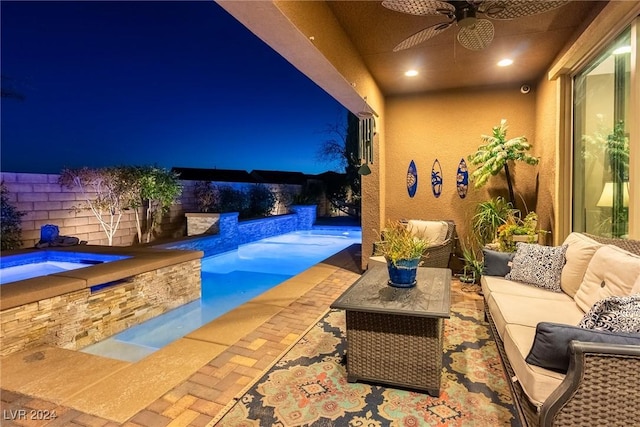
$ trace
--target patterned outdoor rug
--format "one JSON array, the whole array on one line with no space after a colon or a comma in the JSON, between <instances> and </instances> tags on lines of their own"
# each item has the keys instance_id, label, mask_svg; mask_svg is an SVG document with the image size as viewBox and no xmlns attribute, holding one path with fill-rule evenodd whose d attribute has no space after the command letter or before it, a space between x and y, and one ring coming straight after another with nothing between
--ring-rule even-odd
<instances>
[{"instance_id":1,"label":"patterned outdoor rug","mask_svg":"<svg viewBox=\"0 0 640 427\"><path fill-rule=\"evenodd\" d=\"M479 427L520 426L512 406L512 400L496 347L482 313L476 309L453 306L450 320L445 321L444 353L441 394L438 399L422 393L362 383L348 383L346 379L345 356L346 351L344 311L331 310L314 326L245 393L216 425L221 426L364 426L368 427L389 426L474 426Z\"/></svg>"}]
</instances>

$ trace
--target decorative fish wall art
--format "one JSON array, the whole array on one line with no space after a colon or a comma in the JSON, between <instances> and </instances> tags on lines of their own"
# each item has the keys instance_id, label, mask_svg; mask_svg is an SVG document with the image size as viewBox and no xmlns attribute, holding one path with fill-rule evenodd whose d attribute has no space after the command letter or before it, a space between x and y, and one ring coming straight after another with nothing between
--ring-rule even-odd
<instances>
[{"instance_id":1,"label":"decorative fish wall art","mask_svg":"<svg viewBox=\"0 0 640 427\"><path fill-rule=\"evenodd\" d=\"M467 165L463 157L458 165L456 181L457 192L460 198L463 199L467 196L469 177Z\"/></svg>"},{"instance_id":2,"label":"decorative fish wall art","mask_svg":"<svg viewBox=\"0 0 640 427\"><path fill-rule=\"evenodd\" d=\"M431 183L433 195L437 198L441 196L443 182L442 169L438 159L435 159L432 167L431 176Z\"/></svg>"},{"instance_id":3,"label":"decorative fish wall art","mask_svg":"<svg viewBox=\"0 0 640 427\"><path fill-rule=\"evenodd\" d=\"M407 170L407 188L409 197L413 198L416 193L418 182L418 178L417 169L414 161L412 159Z\"/></svg>"}]
</instances>

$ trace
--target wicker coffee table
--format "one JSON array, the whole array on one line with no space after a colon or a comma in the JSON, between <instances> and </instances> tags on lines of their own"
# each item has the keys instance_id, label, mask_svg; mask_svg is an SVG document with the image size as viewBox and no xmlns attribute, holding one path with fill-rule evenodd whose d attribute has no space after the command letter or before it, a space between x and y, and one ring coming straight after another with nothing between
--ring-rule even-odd
<instances>
[{"instance_id":1,"label":"wicker coffee table","mask_svg":"<svg viewBox=\"0 0 640 427\"><path fill-rule=\"evenodd\" d=\"M418 268L417 285L410 289L395 288L388 285L388 272L386 267L376 266L368 270L332 304L330 308L343 309L346 313L347 341L347 381L352 382L361 380L427 391L431 396L439 396L440 392L443 350L443 320L450 317L450 291L451 273L450 269L430 268Z\"/></svg>"}]
</instances>

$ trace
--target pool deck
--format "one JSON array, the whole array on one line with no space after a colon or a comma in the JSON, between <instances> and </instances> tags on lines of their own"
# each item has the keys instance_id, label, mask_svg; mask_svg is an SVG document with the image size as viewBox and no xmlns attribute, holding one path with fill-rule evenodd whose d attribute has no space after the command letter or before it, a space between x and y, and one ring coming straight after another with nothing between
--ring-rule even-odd
<instances>
[{"instance_id":1,"label":"pool deck","mask_svg":"<svg viewBox=\"0 0 640 427\"><path fill-rule=\"evenodd\" d=\"M22 351L0 359L0 405L2 426L180 426L214 426L215 417L228 405L310 327L338 296L360 276L360 245L353 245L198 329L136 363L130 363L50 346ZM56 418L49 420L29 420L30 410L39 410L40 415L55 412ZM26 410L26 418L20 417L20 410Z\"/></svg>"}]
</instances>

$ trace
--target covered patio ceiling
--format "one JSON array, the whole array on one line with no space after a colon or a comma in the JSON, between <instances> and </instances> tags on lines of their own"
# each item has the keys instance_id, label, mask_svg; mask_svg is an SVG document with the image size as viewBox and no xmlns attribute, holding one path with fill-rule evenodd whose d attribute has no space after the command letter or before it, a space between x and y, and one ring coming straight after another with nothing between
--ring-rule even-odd
<instances>
[{"instance_id":1,"label":"covered patio ceiling","mask_svg":"<svg viewBox=\"0 0 640 427\"><path fill-rule=\"evenodd\" d=\"M597 1L570 1L558 8L534 15L507 20L492 19L495 35L490 45L482 50L474 51L463 47L455 38L461 26L455 24L428 40L411 48L394 52L393 48L405 39L429 26L448 21L447 17L434 15L419 16L395 11L383 6L381 1L328 1L328 5L357 49L370 72L384 94L391 95L469 87L486 86L515 83L520 84L533 84L543 75L560 51L592 13L600 9L607 2ZM495 64L503 58L513 59L513 65L501 68ZM405 77L404 72L411 69L419 73L414 77ZM407 3L427 3L414 0ZM486 18L486 15L478 14L478 18Z\"/></svg>"},{"instance_id":2,"label":"covered patio ceiling","mask_svg":"<svg viewBox=\"0 0 640 427\"><path fill-rule=\"evenodd\" d=\"M544 74L564 47L592 20L607 2L572 0L558 8L534 15L507 20L490 19L496 29L493 41L484 49L476 51L466 49L455 39L460 27L456 23L428 40L408 49L394 52L394 47L408 37L430 26L450 20L445 15L429 15L419 16L395 11L383 6L381 1L306 1L267 1L256 2L219 1L220 5L299 69L355 113L361 106L353 96L354 90L362 96L378 91L381 96L397 95L466 88L513 84L535 84ZM505 57L514 61L512 66L501 68L495 64ZM417 70L418 76L408 77L403 74L410 69ZM430 3L426 0L406 0L414 4ZM478 14L478 18L486 18L485 14Z\"/></svg>"}]
</instances>

